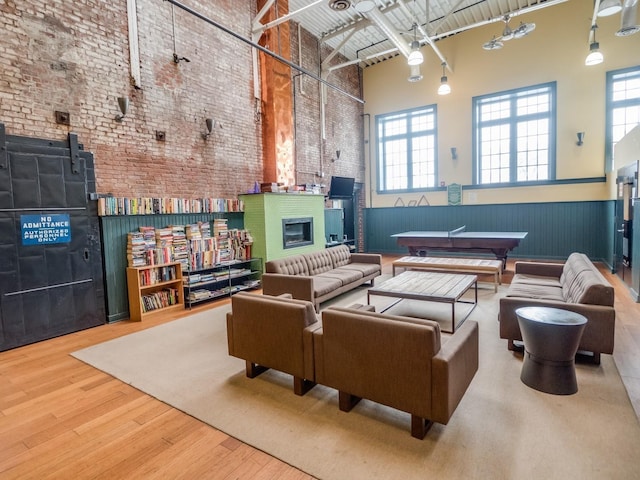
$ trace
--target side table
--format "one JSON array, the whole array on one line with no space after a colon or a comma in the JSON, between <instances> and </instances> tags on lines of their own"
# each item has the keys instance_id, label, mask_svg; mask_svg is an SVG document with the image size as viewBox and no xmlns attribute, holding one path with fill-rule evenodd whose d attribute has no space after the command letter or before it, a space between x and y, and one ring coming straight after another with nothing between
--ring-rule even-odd
<instances>
[{"instance_id":1,"label":"side table","mask_svg":"<svg viewBox=\"0 0 640 480\"><path fill-rule=\"evenodd\" d=\"M532 388L547 393L561 395L567 395L576 393L578 389L575 371L575 358L581 337L587 322L586 318L582 315L572 311L548 307L520 307L516 312L525 348L523 365L521 373L521 381Z\"/></svg>"}]
</instances>

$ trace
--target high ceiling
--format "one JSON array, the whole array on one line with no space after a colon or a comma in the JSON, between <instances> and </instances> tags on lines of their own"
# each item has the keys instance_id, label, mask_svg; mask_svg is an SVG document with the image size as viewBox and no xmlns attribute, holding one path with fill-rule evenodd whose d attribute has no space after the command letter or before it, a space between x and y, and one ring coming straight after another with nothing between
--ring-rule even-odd
<instances>
[{"instance_id":1,"label":"high ceiling","mask_svg":"<svg viewBox=\"0 0 640 480\"><path fill-rule=\"evenodd\" d=\"M509 16L510 27L514 29L519 25L518 15L541 8L550 7L568 0L289 0L289 15L280 16L279 20L293 20L351 62L341 66L353 63L366 67L400 54L408 55L414 35L422 46L428 44L432 46L436 54L444 61L437 47L437 40L476 27L496 22L496 34L500 34L506 25L504 16Z\"/></svg>"}]
</instances>

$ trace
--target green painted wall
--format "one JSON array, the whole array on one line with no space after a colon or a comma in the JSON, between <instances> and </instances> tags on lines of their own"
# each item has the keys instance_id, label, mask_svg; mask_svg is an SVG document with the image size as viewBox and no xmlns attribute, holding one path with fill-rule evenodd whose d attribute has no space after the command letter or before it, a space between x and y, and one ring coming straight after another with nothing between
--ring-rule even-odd
<instances>
[{"instance_id":1,"label":"green painted wall","mask_svg":"<svg viewBox=\"0 0 640 480\"><path fill-rule=\"evenodd\" d=\"M264 193L262 194L250 194L240 195L239 198L244 201L245 208L244 215L244 224L254 238L253 256L263 258L264 262L297 254L317 251L325 248L325 232L324 199L323 195ZM304 217L313 217L313 235L314 243L310 245L287 249L283 248L282 231L282 219L289 218L301 218Z\"/></svg>"}]
</instances>

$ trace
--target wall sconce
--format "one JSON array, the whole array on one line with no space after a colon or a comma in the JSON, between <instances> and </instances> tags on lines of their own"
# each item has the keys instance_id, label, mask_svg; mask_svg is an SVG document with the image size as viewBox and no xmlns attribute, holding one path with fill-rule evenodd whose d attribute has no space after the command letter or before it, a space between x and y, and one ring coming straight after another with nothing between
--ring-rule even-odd
<instances>
[{"instance_id":1,"label":"wall sconce","mask_svg":"<svg viewBox=\"0 0 640 480\"><path fill-rule=\"evenodd\" d=\"M336 157L331 159L332 162L334 162L340 158L341 152L340 150L336 150Z\"/></svg>"},{"instance_id":2,"label":"wall sconce","mask_svg":"<svg viewBox=\"0 0 640 480\"><path fill-rule=\"evenodd\" d=\"M458 159L457 148L455 147L451 147L451 156L452 160L456 160Z\"/></svg>"},{"instance_id":3,"label":"wall sconce","mask_svg":"<svg viewBox=\"0 0 640 480\"><path fill-rule=\"evenodd\" d=\"M127 113L129 105L129 98L127 97L118 97L117 99L119 108L121 112L121 115L116 115L115 120L118 122L122 122Z\"/></svg>"},{"instance_id":4,"label":"wall sconce","mask_svg":"<svg viewBox=\"0 0 640 480\"><path fill-rule=\"evenodd\" d=\"M211 118L207 118L205 121L206 128L207 132L202 134L202 138L206 141L211 134L214 126L214 120Z\"/></svg>"},{"instance_id":5,"label":"wall sconce","mask_svg":"<svg viewBox=\"0 0 640 480\"><path fill-rule=\"evenodd\" d=\"M577 146L582 146L583 144L583 143L585 132L577 132L577 137L578 141L576 143Z\"/></svg>"}]
</instances>

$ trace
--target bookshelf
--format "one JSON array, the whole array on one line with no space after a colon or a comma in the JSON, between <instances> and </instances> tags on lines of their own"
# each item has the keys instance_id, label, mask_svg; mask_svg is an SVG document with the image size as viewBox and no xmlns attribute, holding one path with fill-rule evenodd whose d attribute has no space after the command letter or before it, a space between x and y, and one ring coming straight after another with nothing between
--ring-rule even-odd
<instances>
[{"instance_id":1,"label":"bookshelf","mask_svg":"<svg viewBox=\"0 0 640 480\"><path fill-rule=\"evenodd\" d=\"M127 279L130 319L134 321L142 321L146 316L157 313L177 309L184 309L184 301L183 278L181 266L179 262L145 266L127 267Z\"/></svg>"},{"instance_id":2,"label":"bookshelf","mask_svg":"<svg viewBox=\"0 0 640 480\"><path fill-rule=\"evenodd\" d=\"M99 216L123 216L198 213L242 212L244 208L243 202L236 199L212 198L199 198L195 199L179 198L138 197L136 198L101 196L97 204Z\"/></svg>"},{"instance_id":3,"label":"bookshelf","mask_svg":"<svg viewBox=\"0 0 640 480\"><path fill-rule=\"evenodd\" d=\"M244 260L233 260L213 265L211 267L185 272L183 279L184 283L184 296L186 305L190 307L196 304L231 295L240 291L260 288L260 279L263 267L261 257Z\"/></svg>"}]
</instances>

